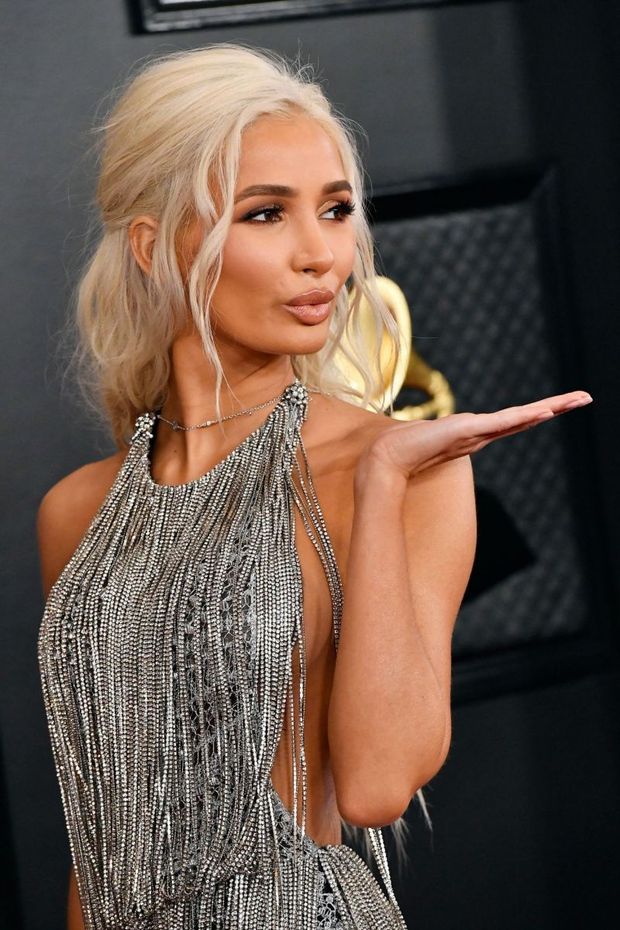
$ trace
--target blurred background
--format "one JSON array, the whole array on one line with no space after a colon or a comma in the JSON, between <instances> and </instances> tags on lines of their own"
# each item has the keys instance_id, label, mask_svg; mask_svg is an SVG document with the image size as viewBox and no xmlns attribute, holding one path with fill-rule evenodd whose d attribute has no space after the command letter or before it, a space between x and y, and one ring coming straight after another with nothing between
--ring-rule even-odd
<instances>
[{"instance_id":1,"label":"blurred background","mask_svg":"<svg viewBox=\"0 0 620 930\"><path fill-rule=\"evenodd\" d=\"M607 0L522 0L518 2L352 2L191 3L108 0L3 5L1 10L2 108L0 197L3 354L0 747L0 929L64 930L70 856L40 691L35 642L43 607L34 526L36 508L46 490L69 471L113 451L63 395L52 355L83 250L95 168L85 154L97 105L142 57L222 41L244 41L311 62L335 107L365 127L363 146L376 235L378 271L402 290L412 331L411 362L394 401L404 416L441 415L441 399L453 409L480 412L580 388L592 393L594 405L479 451L474 458L479 527L476 561L454 634L453 741L446 764L425 790L434 829L430 835L417 802L410 805L409 867L401 874L394 868L395 890L409 926L435 930L586 930L618 920L620 721L618 662L620 475L618 352L620 345L620 117L616 103L620 66L620 9Z\"/></svg>"}]
</instances>

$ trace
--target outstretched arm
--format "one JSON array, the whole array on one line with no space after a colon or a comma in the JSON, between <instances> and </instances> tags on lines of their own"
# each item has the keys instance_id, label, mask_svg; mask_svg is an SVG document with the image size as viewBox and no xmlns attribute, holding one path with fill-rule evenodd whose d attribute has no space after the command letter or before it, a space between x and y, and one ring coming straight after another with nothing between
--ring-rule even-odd
<instances>
[{"instance_id":1,"label":"outstretched arm","mask_svg":"<svg viewBox=\"0 0 620 930\"><path fill-rule=\"evenodd\" d=\"M384 826L403 814L415 792L437 772L446 758L451 737L450 694L452 631L473 563L477 530L470 455L495 440L529 428L592 400L586 392L576 391L489 413L459 413L435 420L398 423L383 431L364 452L355 471L353 523L347 571L340 639L328 714L328 738L339 809L345 821L361 826Z\"/></svg>"},{"instance_id":2,"label":"outstretched arm","mask_svg":"<svg viewBox=\"0 0 620 930\"><path fill-rule=\"evenodd\" d=\"M347 571L340 639L329 709L328 734L339 808L344 819L360 826L384 826L403 814L416 790L431 779L445 761L450 741L451 638L456 618L473 564L476 541L476 519L471 460L468 456L437 466L407 480L376 465L356 473L355 506Z\"/></svg>"}]
</instances>

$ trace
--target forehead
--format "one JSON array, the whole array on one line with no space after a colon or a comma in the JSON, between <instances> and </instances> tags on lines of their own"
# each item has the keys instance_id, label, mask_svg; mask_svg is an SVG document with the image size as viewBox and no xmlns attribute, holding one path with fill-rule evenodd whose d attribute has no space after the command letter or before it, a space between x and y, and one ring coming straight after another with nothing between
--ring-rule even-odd
<instances>
[{"instance_id":1,"label":"forehead","mask_svg":"<svg viewBox=\"0 0 620 930\"><path fill-rule=\"evenodd\" d=\"M286 183L286 175L291 179L311 181L316 177L327 181L342 176L344 169L337 145L325 129L316 121L304 115L294 115L283 117L263 115L244 131L242 138L238 182L240 188L251 182L268 183Z\"/></svg>"}]
</instances>

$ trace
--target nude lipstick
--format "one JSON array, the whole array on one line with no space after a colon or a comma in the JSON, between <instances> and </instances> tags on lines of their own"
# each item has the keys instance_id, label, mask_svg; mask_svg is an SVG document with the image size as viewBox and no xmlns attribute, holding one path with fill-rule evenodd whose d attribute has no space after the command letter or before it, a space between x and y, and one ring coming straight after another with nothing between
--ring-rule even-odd
<instances>
[{"instance_id":1,"label":"nude lipstick","mask_svg":"<svg viewBox=\"0 0 620 930\"><path fill-rule=\"evenodd\" d=\"M333 299L335 295L332 291L325 289L315 289L297 295L284 304L285 308L302 322L308 325L311 325L319 323L326 319L330 311L330 303Z\"/></svg>"}]
</instances>

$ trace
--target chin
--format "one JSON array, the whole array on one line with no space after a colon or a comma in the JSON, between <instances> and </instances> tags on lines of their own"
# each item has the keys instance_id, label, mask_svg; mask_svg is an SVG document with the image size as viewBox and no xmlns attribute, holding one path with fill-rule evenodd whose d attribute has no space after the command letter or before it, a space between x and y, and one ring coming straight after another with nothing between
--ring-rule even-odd
<instances>
[{"instance_id":1,"label":"chin","mask_svg":"<svg viewBox=\"0 0 620 930\"><path fill-rule=\"evenodd\" d=\"M322 332L318 332L316 327L314 327L314 332L303 333L301 339L299 336L283 340L274 341L271 351L275 354L302 355L315 353L321 350L325 346L327 339L327 330L323 327L321 327Z\"/></svg>"}]
</instances>

